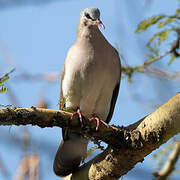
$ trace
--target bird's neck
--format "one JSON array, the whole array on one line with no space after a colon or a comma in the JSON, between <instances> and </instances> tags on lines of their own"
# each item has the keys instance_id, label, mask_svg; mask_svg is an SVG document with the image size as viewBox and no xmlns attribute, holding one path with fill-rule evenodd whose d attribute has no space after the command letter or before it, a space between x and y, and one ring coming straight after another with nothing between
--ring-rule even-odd
<instances>
[{"instance_id":1,"label":"bird's neck","mask_svg":"<svg viewBox=\"0 0 180 180\"><path fill-rule=\"evenodd\" d=\"M96 41L106 41L103 35L97 26L89 26L82 23L84 22L80 22L78 26L77 33L77 39L76 43L80 43L82 44L84 42L88 43L86 42L88 42L92 44L96 44Z\"/></svg>"}]
</instances>

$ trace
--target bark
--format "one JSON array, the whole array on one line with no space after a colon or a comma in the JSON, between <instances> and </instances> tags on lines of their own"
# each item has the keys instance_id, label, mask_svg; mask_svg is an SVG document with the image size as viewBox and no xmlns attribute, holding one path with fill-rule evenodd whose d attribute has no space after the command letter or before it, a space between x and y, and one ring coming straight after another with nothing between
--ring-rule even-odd
<instances>
[{"instance_id":1,"label":"bark","mask_svg":"<svg viewBox=\"0 0 180 180\"><path fill-rule=\"evenodd\" d=\"M96 141L101 140L105 142L109 145L103 152L87 163L80 167L78 171L72 175L71 175L65 179L88 179L92 180L101 179L117 179L128 172L130 170L139 162L142 162L145 156L146 156L156 149L175 135L180 132L180 92L167 102L161 106L155 111L151 114L147 116L135 123L126 127L120 127L110 126L109 128L103 125L101 125L98 131L95 131L95 124L85 119L82 127L80 127L79 121L77 117L71 119L72 113L62 111L58 110L53 110L37 108L19 108L11 109L13 108L0 109L0 125L26 125L28 124L37 125L41 127L51 127L55 126L64 127L71 127L75 131L81 132L83 134L88 138L90 138Z\"/></svg>"}]
</instances>

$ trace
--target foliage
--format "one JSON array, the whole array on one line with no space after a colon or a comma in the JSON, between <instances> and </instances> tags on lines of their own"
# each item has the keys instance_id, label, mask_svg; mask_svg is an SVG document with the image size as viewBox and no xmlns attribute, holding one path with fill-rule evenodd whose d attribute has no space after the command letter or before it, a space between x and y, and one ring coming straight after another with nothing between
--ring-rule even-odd
<instances>
[{"instance_id":1,"label":"foliage","mask_svg":"<svg viewBox=\"0 0 180 180\"><path fill-rule=\"evenodd\" d=\"M9 78L9 76L2 76L4 77L0 78L0 93L4 93L8 91L8 88L4 86L4 84Z\"/></svg>"},{"instance_id":2,"label":"foliage","mask_svg":"<svg viewBox=\"0 0 180 180\"><path fill-rule=\"evenodd\" d=\"M149 55L149 59L147 59L142 65L138 66L143 68L147 67L157 60L161 59L167 55L169 54L170 59L167 65L171 65L174 61L175 60L180 57L180 48L179 50L180 44L180 5L179 3L178 7L173 15L159 15L153 16L139 23L138 27L137 25L136 33L141 33L147 30L152 27L155 27L156 31L149 40L147 44L147 48L148 47L151 54ZM169 155L172 150L174 146L174 143L170 143L170 144L161 150L154 154L153 159L157 160L157 163L155 169L156 169L160 170L167 160L167 156ZM165 44L171 44L167 46L171 47L163 53L161 55L160 53L167 45ZM158 50L160 49L161 51Z\"/></svg>"},{"instance_id":3,"label":"foliage","mask_svg":"<svg viewBox=\"0 0 180 180\"><path fill-rule=\"evenodd\" d=\"M93 147L89 148L87 152L85 158L84 156L83 162L85 160L90 156L92 156L93 152L98 149L99 149L98 146L91 146Z\"/></svg>"},{"instance_id":4,"label":"foliage","mask_svg":"<svg viewBox=\"0 0 180 180\"><path fill-rule=\"evenodd\" d=\"M146 30L153 25L157 23L162 19L165 18L165 15L157 15L159 16L154 16L149 18L145 20L140 23L139 24L136 30L136 33L138 33L142 32Z\"/></svg>"},{"instance_id":5,"label":"foliage","mask_svg":"<svg viewBox=\"0 0 180 180\"><path fill-rule=\"evenodd\" d=\"M158 46L160 46L163 41L167 40L170 32L172 32L172 29L168 29L164 30L154 34L150 40L149 39L148 45L150 45L153 41L154 40L157 38L158 42Z\"/></svg>"},{"instance_id":6,"label":"foliage","mask_svg":"<svg viewBox=\"0 0 180 180\"><path fill-rule=\"evenodd\" d=\"M93 146L88 150L87 155L87 156L91 156L95 150L99 149L98 146Z\"/></svg>"},{"instance_id":7,"label":"foliage","mask_svg":"<svg viewBox=\"0 0 180 180\"><path fill-rule=\"evenodd\" d=\"M6 75L0 78L0 94L4 93L8 91L8 88L4 86L4 84L9 78L9 76L6 76ZM5 107L4 105L0 104L0 106Z\"/></svg>"},{"instance_id":8,"label":"foliage","mask_svg":"<svg viewBox=\"0 0 180 180\"><path fill-rule=\"evenodd\" d=\"M168 65L171 65L176 58L176 56L174 55L172 55L170 61L169 60Z\"/></svg>"},{"instance_id":9,"label":"foliage","mask_svg":"<svg viewBox=\"0 0 180 180\"><path fill-rule=\"evenodd\" d=\"M175 15L168 16L170 15L159 15L153 16L144 20L137 25L136 33L141 33L147 30L152 26L156 27L156 31L149 40L147 44L147 46L149 50L149 54L146 55L146 59L143 63L138 66L128 66L125 62L125 66L124 64L121 69L123 74L127 76L129 82L132 82L132 76L134 72L144 73L146 68L147 68L154 62L159 60L168 55L169 55L170 59L167 65L171 65L174 61L175 60L180 57L180 49L179 51L180 43L180 26L179 28L180 20L180 4L174 14ZM162 49L167 46L167 41L169 49L162 53Z\"/></svg>"},{"instance_id":10,"label":"foliage","mask_svg":"<svg viewBox=\"0 0 180 180\"><path fill-rule=\"evenodd\" d=\"M9 79L9 74L10 74L15 71L15 68L13 69L9 72L4 75L5 76L0 77L0 94L3 93L7 92L9 90L6 86L5 88L5 84L4 86L5 82ZM0 106L6 107L10 107L12 105L4 105L0 104Z\"/></svg>"},{"instance_id":11,"label":"foliage","mask_svg":"<svg viewBox=\"0 0 180 180\"><path fill-rule=\"evenodd\" d=\"M70 111L71 113L72 109L71 108L67 108L65 104L66 104L67 100L68 102L69 100L72 96L72 92L73 93L70 89L70 91L68 91L66 95L64 96L66 97L61 97L58 103L60 105L60 109L66 111Z\"/></svg>"},{"instance_id":12,"label":"foliage","mask_svg":"<svg viewBox=\"0 0 180 180\"><path fill-rule=\"evenodd\" d=\"M161 57L160 55L156 53L157 54L152 53L152 49L155 49L160 48L161 45L166 41L170 42L169 36L171 35L169 34L175 35L175 41L171 42L170 49L167 54L165 53L164 52L165 55L170 54L172 54L169 62L168 65L172 64L172 62L180 56L180 55L178 52L179 48L180 36L180 30L179 26L180 16L180 3L174 14L175 15L168 16L170 15L159 15L153 16L139 23L138 27L137 25L136 33L140 33L145 31L149 28L153 26L156 26L159 31L153 34L153 35L150 39L147 44L147 46L150 50L153 55L151 55L151 58L155 58L159 56ZM174 47L173 43L174 44L175 42L176 46Z\"/></svg>"}]
</instances>

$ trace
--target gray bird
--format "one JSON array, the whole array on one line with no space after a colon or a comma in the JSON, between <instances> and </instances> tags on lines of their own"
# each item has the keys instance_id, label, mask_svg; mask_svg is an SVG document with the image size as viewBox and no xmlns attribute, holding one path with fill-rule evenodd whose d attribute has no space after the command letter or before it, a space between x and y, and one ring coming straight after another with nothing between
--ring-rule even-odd
<instances>
[{"instance_id":1,"label":"gray bird","mask_svg":"<svg viewBox=\"0 0 180 180\"><path fill-rule=\"evenodd\" d=\"M98 25L105 28L100 19L100 12L98 8L90 7L81 11L79 23L77 31L77 39L74 45L69 49L62 72L60 102L60 110L64 107L76 111L79 116L83 115L86 117L97 121L97 130L100 121L105 122L104 124L109 123L112 117L119 90L121 74L121 68L120 59L117 51L109 43L105 38L99 29ZM63 139L61 142L55 157L53 169L56 175L61 176L65 176L75 171L79 166L85 154L86 156L88 140L78 133L74 133L70 128L62 128L62 135Z\"/></svg>"}]
</instances>

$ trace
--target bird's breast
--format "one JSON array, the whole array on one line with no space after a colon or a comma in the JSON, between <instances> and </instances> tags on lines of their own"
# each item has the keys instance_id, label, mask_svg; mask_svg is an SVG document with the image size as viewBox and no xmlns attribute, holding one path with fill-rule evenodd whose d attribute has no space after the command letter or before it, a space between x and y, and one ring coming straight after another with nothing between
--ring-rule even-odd
<instances>
[{"instance_id":1,"label":"bird's breast","mask_svg":"<svg viewBox=\"0 0 180 180\"><path fill-rule=\"evenodd\" d=\"M114 88L117 82L117 78L115 74L117 68L106 55L106 53L97 53L90 48L88 51L82 51L81 47L81 52L75 53L76 55L67 56L66 62L68 61L65 66L65 72L62 89L65 99L66 103L66 107L75 109L80 108L81 112L86 116L90 116L95 113L101 118L105 120L109 112L110 104ZM113 71L112 73L112 69L114 69Z\"/></svg>"}]
</instances>

